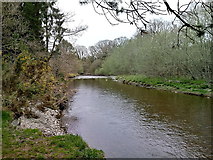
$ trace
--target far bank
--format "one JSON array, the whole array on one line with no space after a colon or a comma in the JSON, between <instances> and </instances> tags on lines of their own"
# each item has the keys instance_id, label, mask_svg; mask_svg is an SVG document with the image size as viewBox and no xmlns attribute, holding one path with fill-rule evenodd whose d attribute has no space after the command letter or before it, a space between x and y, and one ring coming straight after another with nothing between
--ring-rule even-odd
<instances>
[{"instance_id":1,"label":"far bank","mask_svg":"<svg viewBox=\"0 0 213 160\"><path fill-rule=\"evenodd\" d=\"M208 82L204 80L192 80L184 78L169 78L151 77L147 77L143 75L120 75L116 77L116 81L117 80L125 84L138 86L141 87L156 89L171 91L176 93L180 93L192 95L207 97L212 97L212 87L211 82Z\"/></svg>"}]
</instances>

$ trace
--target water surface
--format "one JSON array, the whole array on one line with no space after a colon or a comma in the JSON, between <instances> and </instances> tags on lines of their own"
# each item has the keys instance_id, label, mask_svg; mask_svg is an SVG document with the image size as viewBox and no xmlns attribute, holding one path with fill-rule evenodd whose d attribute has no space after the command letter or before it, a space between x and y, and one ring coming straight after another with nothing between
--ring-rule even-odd
<instances>
[{"instance_id":1,"label":"water surface","mask_svg":"<svg viewBox=\"0 0 213 160\"><path fill-rule=\"evenodd\" d=\"M107 79L98 79L96 80L75 80L72 85L77 91L70 101L70 106L65 112L63 119L67 126L69 133L77 134L81 136L91 147L103 150L107 158L181 158L211 157L211 134L212 130L211 115L211 99L200 97L162 91L151 89L147 89L123 84Z\"/></svg>"}]
</instances>

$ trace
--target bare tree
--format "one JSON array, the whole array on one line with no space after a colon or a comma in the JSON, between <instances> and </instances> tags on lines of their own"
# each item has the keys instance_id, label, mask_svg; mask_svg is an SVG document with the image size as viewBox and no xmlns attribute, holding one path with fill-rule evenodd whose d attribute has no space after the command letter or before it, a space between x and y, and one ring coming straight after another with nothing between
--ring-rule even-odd
<instances>
[{"instance_id":1,"label":"bare tree","mask_svg":"<svg viewBox=\"0 0 213 160\"><path fill-rule=\"evenodd\" d=\"M118 47L122 45L126 42L127 42L128 38L126 37L117 37L119 38L115 38L113 41L114 46Z\"/></svg>"},{"instance_id":2,"label":"bare tree","mask_svg":"<svg viewBox=\"0 0 213 160\"><path fill-rule=\"evenodd\" d=\"M98 59L105 59L108 55L110 53L111 49L119 45L119 43L121 43L121 39L119 42L119 38L116 38L118 39L111 41L113 40L102 40L97 43L93 46L90 46L89 48L90 56L93 57L93 60Z\"/></svg>"},{"instance_id":3,"label":"bare tree","mask_svg":"<svg viewBox=\"0 0 213 160\"><path fill-rule=\"evenodd\" d=\"M195 0L191 0L187 3L181 4L179 0L177 0L177 5L176 10L172 8L170 3L166 0L155 0L151 1L145 0L92 0L79 0L80 4L84 4L91 3L93 6L95 11L99 14L104 15L109 22L114 25L118 22L127 23L134 25L142 32L140 33L146 32L147 25L149 22L146 15L162 15L171 14L175 15L175 20L180 20L181 24L179 32L187 28L188 28L196 32L198 36L202 36L206 33L213 35L213 30L212 32L213 24L213 1ZM190 17L194 17L198 18L197 13L197 9L201 7L212 18L208 24L204 24L200 25L201 24L192 23L189 21Z\"/></svg>"},{"instance_id":4,"label":"bare tree","mask_svg":"<svg viewBox=\"0 0 213 160\"><path fill-rule=\"evenodd\" d=\"M153 19L155 20L151 20L147 27L148 34L149 33L150 33L154 34L159 33L166 30L169 31L174 29L175 27L176 26L171 24L173 23L170 22L158 19Z\"/></svg>"},{"instance_id":5,"label":"bare tree","mask_svg":"<svg viewBox=\"0 0 213 160\"><path fill-rule=\"evenodd\" d=\"M80 59L81 59L87 56L88 55L88 51L86 47L85 46L81 46L79 45L75 47L76 52L75 50L75 52L79 60Z\"/></svg>"}]
</instances>

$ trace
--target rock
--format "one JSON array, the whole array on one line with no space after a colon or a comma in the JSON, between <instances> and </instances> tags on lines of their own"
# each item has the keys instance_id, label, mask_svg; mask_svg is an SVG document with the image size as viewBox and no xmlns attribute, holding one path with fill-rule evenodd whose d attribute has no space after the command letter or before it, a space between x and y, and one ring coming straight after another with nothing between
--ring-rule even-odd
<instances>
[{"instance_id":1,"label":"rock","mask_svg":"<svg viewBox=\"0 0 213 160\"><path fill-rule=\"evenodd\" d=\"M11 124L16 127L20 125L20 119L17 119L13 120Z\"/></svg>"},{"instance_id":2,"label":"rock","mask_svg":"<svg viewBox=\"0 0 213 160\"><path fill-rule=\"evenodd\" d=\"M12 121L13 125L23 129L27 128L36 129L40 129L46 137L47 136L61 135L65 134L65 130L61 127L60 120L55 117L59 114L59 111L48 108L45 108L45 112L44 113L34 107L31 107L30 110L39 118L28 118L24 116L22 116L16 120Z\"/></svg>"}]
</instances>

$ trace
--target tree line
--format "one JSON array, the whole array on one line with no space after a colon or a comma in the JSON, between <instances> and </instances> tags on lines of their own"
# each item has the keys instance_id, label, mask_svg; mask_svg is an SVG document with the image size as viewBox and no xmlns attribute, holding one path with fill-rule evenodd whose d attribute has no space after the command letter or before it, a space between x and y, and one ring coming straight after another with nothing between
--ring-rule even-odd
<instances>
[{"instance_id":1,"label":"tree line","mask_svg":"<svg viewBox=\"0 0 213 160\"><path fill-rule=\"evenodd\" d=\"M164 77L168 78L171 77L178 78L182 77L190 79L202 79L206 80L211 81L212 71L212 57L211 53L212 41L211 36L207 34L202 37L197 37L194 33L188 31L187 35L184 33L178 35L178 26L174 25L168 22L157 20L153 20L148 27L147 34L142 35L139 33L133 38L123 45L117 48L114 48L110 53L99 69L96 70L96 74L112 75L131 74L141 74L150 77ZM203 21L208 21L208 17L203 16ZM193 39L188 38L188 36L193 37Z\"/></svg>"},{"instance_id":2,"label":"tree line","mask_svg":"<svg viewBox=\"0 0 213 160\"><path fill-rule=\"evenodd\" d=\"M148 76L162 76L167 77L171 76L180 77L180 76L195 79L212 79L212 61L213 41L213 15L213 4L210 0L202 1L197 1L191 0L187 2L176 1L176 7L172 7L170 2L165 0L148 2L143 0L139 1L126 1L124 4L121 0L116 1L100 0L80 0L79 3L83 5L86 4L92 4L97 14L104 15L111 25L115 25L122 23L128 23L131 25L135 25L138 29L137 36L118 47L113 47L107 51L105 59L97 58L98 65L93 65L93 73L100 74L115 74L145 74ZM150 14L159 15L173 14L175 18L171 23L157 20L149 21L146 16Z\"/></svg>"}]
</instances>

